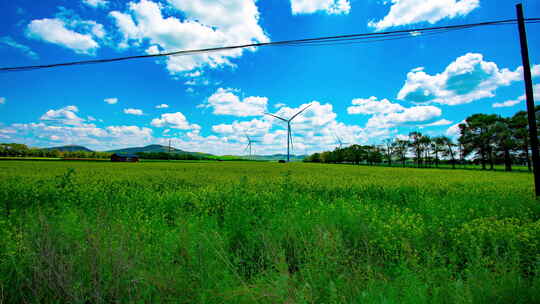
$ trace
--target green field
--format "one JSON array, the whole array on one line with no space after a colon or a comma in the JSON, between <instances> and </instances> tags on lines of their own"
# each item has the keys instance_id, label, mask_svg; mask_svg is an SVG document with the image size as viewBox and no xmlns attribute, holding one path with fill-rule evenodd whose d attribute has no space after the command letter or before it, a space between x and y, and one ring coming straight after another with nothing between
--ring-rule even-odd
<instances>
[{"instance_id":1,"label":"green field","mask_svg":"<svg viewBox=\"0 0 540 304\"><path fill-rule=\"evenodd\" d=\"M540 202L533 199L532 175L527 173L486 172L471 170L447 170L373 167L346 165L254 163L244 162L178 162L118 163L1 161L0 169L0 303L399 303L540 303Z\"/></svg>"}]
</instances>

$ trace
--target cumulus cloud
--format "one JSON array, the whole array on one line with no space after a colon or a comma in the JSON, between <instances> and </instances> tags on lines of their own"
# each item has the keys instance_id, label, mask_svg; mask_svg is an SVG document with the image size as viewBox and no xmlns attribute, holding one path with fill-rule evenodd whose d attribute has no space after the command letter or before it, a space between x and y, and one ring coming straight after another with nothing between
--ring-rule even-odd
<instances>
[{"instance_id":1,"label":"cumulus cloud","mask_svg":"<svg viewBox=\"0 0 540 304\"><path fill-rule=\"evenodd\" d=\"M264 97L254 96L246 97L241 100L235 93L239 90L219 88L216 92L209 97L206 103L200 104L199 107L213 108L213 114L220 115L230 115L242 117L249 116L258 116L263 115L267 108L268 98Z\"/></svg>"},{"instance_id":2,"label":"cumulus cloud","mask_svg":"<svg viewBox=\"0 0 540 304\"><path fill-rule=\"evenodd\" d=\"M524 94L516 99L504 101L505 102L497 102L492 104L493 109L494 108L509 107L516 105L522 101L526 100L526 98Z\"/></svg>"},{"instance_id":3,"label":"cumulus cloud","mask_svg":"<svg viewBox=\"0 0 540 304\"><path fill-rule=\"evenodd\" d=\"M116 104L118 102L118 98L108 98L104 99L104 103L105 102L109 104Z\"/></svg>"},{"instance_id":4,"label":"cumulus cloud","mask_svg":"<svg viewBox=\"0 0 540 304\"><path fill-rule=\"evenodd\" d=\"M349 0L291 0L291 10L293 14L311 14L320 11L326 12L328 14L348 14L351 8Z\"/></svg>"},{"instance_id":5,"label":"cumulus cloud","mask_svg":"<svg viewBox=\"0 0 540 304\"><path fill-rule=\"evenodd\" d=\"M516 81L522 79L522 69L518 68L514 72L506 68L501 69L493 62L484 61L482 54L474 53L469 53L458 58L448 66L442 73L431 75L425 72L423 68L417 68L408 73L406 83L399 92L397 98L400 100L404 100L417 103L426 103L430 102L449 105L458 105L472 102L479 99L493 97L496 89L502 86L507 86Z\"/></svg>"},{"instance_id":6,"label":"cumulus cloud","mask_svg":"<svg viewBox=\"0 0 540 304\"><path fill-rule=\"evenodd\" d=\"M7 99L4 97L0 97L0 104L5 104L5 103Z\"/></svg>"},{"instance_id":7,"label":"cumulus cloud","mask_svg":"<svg viewBox=\"0 0 540 304\"><path fill-rule=\"evenodd\" d=\"M165 104L159 104L161 105L156 105L158 106L154 107L158 109L169 108L169 105Z\"/></svg>"},{"instance_id":8,"label":"cumulus cloud","mask_svg":"<svg viewBox=\"0 0 540 304\"><path fill-rule=\"evenodd\" d=\"M123 112L126 114L135 115L139 116L144 114L142 110L138 109L130 108L128 108L123 110Z\"/></svg>"},{"instance_id":9,"label":"cumulus cloud","mask_svg":"<svg viewBox=\"0 0 540 304\"><path fill-rule=\"evenodd\" d=\"M526 100L526 95L522 95L517 98L512 100L508 100L503 102L496 102L492 104L493 109L494 108L509 107L519 104L521 102ZM533 92L535 101L539 99L540 99L540 84L536 84L533 88Z\"/></svg>"},{"instance_id":10,"label":"cumulus cloud","mask_svg":"<svg viewBox=\"0 0 540 304\"><path fill-rule=\"evenodd\" d=\"M531 71L532 77L536 77L540 76L540 63L539 65L535 65L531 67Z\"/></svg>"},{"instance_id":11,"label":"cumulus cloud","mask_svg":"<svg viewBox=\"0 0 540 304\"><path fill-rule=\"evenodd\" d=\"M374 96L366 99L358 98L352 100L352 105L346 109L349 114L383 114L396 112L405 110L405 108L399 104L395 103L391 103L388 99L379 100Z\"/></svg>"},{"instance_id":12,"label":"cumulus cloud","mask_svg":"<svg viewBox=\"0 0 540 304\"><path fill-rule=\"evenodd\" d=\"M107 132L109 133L105 136L108 136L116 138L124 136L147 137L151 137L152 135L152 131L150 128L134 126L108 126L110 127L106 127Z\"/></svg>"},{"instance_id":13,"label":"cumulus cloud","mask_svg":"<svg viewBox=\"0 0 540 304\"><path fill-rule=\"evenodd\" d=\"M108 1L106 0L82 0L84 4L95 8L100 7L105 7L108 5Z\"/></svg>"},{"instance_id":14,"label":"cumulus cloud","mask_svg":"<svg viewBox=\"0 0 540 304\"><path fill-rule=\"evenodd\" d=\"M451 126L446 130L445 134L448 136L452 137L456 137L460 135L460 130L459 125L466 122L463 120Z\"/></svg>"},{"instance_id":15,"label":"cumulus cloud","mask_svg":"<svg viewBox=\"0 0 540 304\"><path fill-rule=\"evenodd\" d=\"M228 2L195 0L190 1L172 0L167 0L176 10L167 12L173 16L163 17L163 5L149 0L141 0L137 2L130 2L126 12L113 11L109 14L115 21L117 27L123 37L118 47L139 46L145 42L157 46L164 51L195 49L270 41L258 23L259 19L259 13L254 0L232 0ZM239 49L215 53L210 53L187 56L175 56L169 57L165 60L168 71L172 74L186 73L208 67L217 68L226 65L234 65L229 59L241 57L244 50ZM249 51L255 51L252 47Z\"/></svg>"},{"instance_id":16,"label":"cumulus cloud","mask_svg":"<svg viewBox=\"0 0 540 304\"><path fill-rule=\"evenodd\" d=\"M32 59L37 59L40 57L35 52L31 50L31 48L23 44L19 43L13 39L9 36L3 36L5 37L0 37L0 43L2 43L9 46L19 50L27 56Z\"/></svg>"},{"instance_id":17,"label":"cumulus cloud","mask_svg":"<svg viewBox=\"0 0 540 304\"><path fill-rule=\"evenodd\" d=\"M174 113L166 113L161 115L160 118L156 118L151 121L151 125L155 127L166 127L176 129L185 130L200 129L200 126L196 124L190 124L184 114L180 112Z\"/></svg>"},{"instance_id":18,"label":"cumulus cloud","mask_svg":"<svg viewBox=\"0 0 540 304\"><path fill-rule=\"evenodd\" d=\"M438 108L433 106L417 106L409 108L405 108L401 111L386 114L376 115L370 118L367 123L365 127L372 128L389 128L397 126L411 123L415 123L427 121L442 115L442 111Z\"/></svg>"},{"instance_id":19,"label":"cumulus cloud","mask_svg":"<svg viewBox=\"0 0 540 304\"><path fill-rule=\"evenodd\" d=\"M250 136L262 136L270 131L272 124L268 120L260 119L254 119L250 121L236 121L231 124L221 124L212 126L212 131L219 134L226 135L236 135L241 138L246 134Z\"/></svg>"},{"instance_id":20,"label":"cumulus cloud","mask_svg":"<svg viewBox=\"0 0 540 304\"><path fill-rule=\"evenodd\" d=\"M32 20L27 27L27 35L32 38L41 40L68 48L79 54L95 55L96 50L101 46L94 40L94 36L101 38L104 35L103 26L89 20L87 24L91 25L91 28L83 33L77 32L69 28L77 25L75 24L68 26L65 21L59 18L46 18L44 19Z\"/></svg>"},{"instance_id":21,"label":"cumulus cloud","mask_svg":"<svg viewBox=\"0 0 540 304\"><path fill-rule=\"evenodd\" d=\"M232 153L239 154L245 153L244 149L247 141L245 134L255 141L252 147L258 153L270 154L279 153L285 153L287 136L286 124L269 116L265 116L247 121L235 121L230 124L220 124L212 126L212 132L218 136L202 136L197 132L188 133L190 146L207 149L203 151L214 151L218 154ZM389 132L385 130L368 130L356 125L348 125L337 121L337 115L333 110L332 104L328 103L323 104L314 100L311 107L295 119L292 123L292 132L294 140L293 153L300 154L331 149L335 148L335 134L339 133L343 140L350 143L367 142L371 137L381 136ZM284 107L274 114L287 118L295 114L309 104L303 104L296 107Z\"/></svg>"},{"instance_id":22,"label":"cumulus cloud","mask_svg":"<svg viewBox=\"0 0 540 304\"><path fill-rule=\"evenodd\" d=\"M32 144L37 146L50 145L49 139L62 144L75 144L88 146L94 149L99 149L104 150L114 148L123 148L127 146L142 145L153 143L152 129L148 128L135 126L109 126L104 128L100 128L93 124L82 124L77 126L61 125L52 125L45 123L28 123L24 124L18 123L11 126L15 131L12 137L20 141Z\"/></svg>"},{"instance_id":23,"label":"cumulus cloud","mask_svg":"<svg viewBox=\"0 0 540 304\"><path fill-rule=\"evenodd\" d=\"M352 102L353 106L347 108L348 114L356 114L371 115L366 125L367 128L381 129L394 127L411 123L416 123L430 120L441 115L442 111L438 108L434 106L418 106L407 108L397 103L393 103L386 99L379 100L377 97L373 96L366 99L361 98L353 99Z\"/></svg>"},{"instance_id":24,"label":"cumulus cloud","mask_svg":"<svg viewBox=\"0 0 540 304\"><path fill-rule=\"evenodd\" d=\"M77 116L78 108L75 106L71 105L55 110L51 109L41 116L40 120L58 123L66 125L81 125L85 120Z\"/></svg>"},{"instance_id":25,"label":"cumulus cloud","mask_svg":"<svg viewBox=\"0 0 540 304\"><path fill-rule=\"evenodd\" d=\"M438 0L434 1L416 0L391 0L391 5L390 10L386 16L381 20L377 21L371 21L367 24L377 30L382 30L391 27L412 24L422 22L429 22L431 25L445 18L451 19L460 16L465 16L475 9L479 7L481 1L477 0Z\"/></svg>"},{"instance_id":26,"label":"cumulus cloud","mask_svg":"<svg viewBox=\"0 0 540 304\"><path fill-rule=\"evenodd\" d=\"M123 148L127 146L150 144L156 140L152 134L152 129L144 127L123 125L117 126L98 127L94 124L86 122L75 114L80 110L75 106L67 106L57 110L50 110L40 117L41 122L37 123L15 123L4 129L0 129L0 137L5 134L3 137L9 136L12 140L34 146L50 146L52 139L55 143L68 144L75 144L88 146L94 149L99 149L103 150L115 148Z\"/></svg>"},{"instance_id":27,"label":"cumulus cloud","mask_svg":"<svg viewBox=\"0 0 540 304\"><path fill-rule=\"evenodd\" d=\"M453 123L453 121L450 121L446 119L441 119L437 121L435 121L435 122L423 125L421 126L425 127L438 126L442 126L449 125Z\"/></svg>"}]
</instances>

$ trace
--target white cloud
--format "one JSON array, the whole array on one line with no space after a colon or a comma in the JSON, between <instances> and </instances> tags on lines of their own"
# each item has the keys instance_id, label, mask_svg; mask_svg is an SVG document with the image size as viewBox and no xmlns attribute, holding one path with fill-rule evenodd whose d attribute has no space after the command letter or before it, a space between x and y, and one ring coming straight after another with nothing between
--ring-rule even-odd
<instances>
[{"instance_id":1,"label":"white cloud","mask_svg":"<svg viewBox=\"0 0 540 304\"><path fill-rule=\"evenodd\" d=\"M313 101L308 104L304 104L296 108L287 107L283 107L278 110L275 115L283 118L288 119L300 111L307 106L311 104L311 106L300 115L295 118L292 123L296 126L296 129L305 129L320 128L330 123L336 119L337 115L333 110L333 105L329 103L323 104L317 101ZM273 121L280 122L280 121L274 118L268 118Z\"/></svg>"},{"instance_id":2,"label":"white cloud","mask_svg":"<svg viewBox=\"0 0 540 304\"><path fill-rule=\"evenodd\" d=\"M152 143L156 140L152 135L152 131L150 128L135 126L109 126L104 128L100 128L93 124L65 125L66 124L54 125L43 123L17 123L11 125L10 137L19 142L30 144L33 146L51 146L50 140L54 141L54 145L61 144L74 144L87 146L92 149L103 150L145 145Z\"/></svg>"},{"instance_id":3,"label":"white cloud","mask_svg":"<svg viewBox=\"0 0 540 304\"><path fill-rule=\"evenodd\" d=\"M495 108L506 107L510 107L515 105L526 99L525 95L523 95L513 100L509 100L502 102L497 102L492 104L492 107Z\"/></svg>"},{"instance_id":4,"label":"white cloud","mask_svg":"<svg viewBox=\"0 0 540 304\"><path fill-rule=\"evenodd\" d=\"M242 117L249 116L258 116L263 115L267 108L268 98L264 97L254 96L246 97L241 100L234 92L236 90L230 89L219 88L214 94L209 97L206 103L199 105L199 107L209 107L213 108L213 114L220 115L230 115Z\"/></svg>"},{"instance_id":5,"label":"white cloud","mask_svg":"<svg viewBox=\"0 0 540 304\"><path fill-rule=\"evenodd\" d=\"M0 97L0 104L5 104L5 103L7 99L4 97Z\"/></svg>"},{"instance_id":6,"label":"white cloud","mask_svg":"<svg viewBox=\"0 0 540 304\"><path fill-rule=\"evenodd\" d=\"M532 77L536 77L540 76L540 64L538 65L536 65L532 66L531 71Z\"/></svg>"},{"instance_id":7,"label":"white cloud","mask_svg":"<svg viewBox=\"0 0 540 304\"><path fill-rule=\"evenodd\" d=\"M459 125L466 122L463 120L451 126L446 130L445 134L448 136L452 137L456 137L460 135L460 130Z\"/></svg>"},{"instance_id":8,"label":"white cloud","mask_svg":"<svg viewBox=\"0 0 540 304\"><path fill-rule=\"evenodd\" d=\"M446 119L443 119L436 121L432 123L421 125L423 127L439 126L443 126L452 124L453 122Z\"/></svg>"},{"instance_id":9,"label":"white cloud","mask_svg":"<svg viewBox=\"0 0 540 304\"><path fill-rule=\"evenodd\" d=\"M348 14L351 8L349 0L290 0L291 4L291 10L293 14L311 14L319 11L323 11L329 14Z\"/></svg>"},{"instance_id":10,"label":"white cloud","mask_svg":"<svg viewBox=\"0 0 540 304\"><path fill-rule=\"evenodd\" d=\"M144 114L142 110L138 109L130 108L128 108L123 110L123 112L126 114L135 115L139 116Z\"/></svg>"},{"instance_id":11,"label":"white cloud","mask_svg":"<svg viewBox=\"0 0 540 304\"><path fill-rule=\"evenodd\" d=\"M141 0L137 2L129 2L128 11L124 13L116 11L110 13L123 37L118 47L138 46L145 42L158 46L165 51L172 51L194 49L270 41L259 24L259 13L254 0L233 0L224 2L196 0L187 1L175 0L167 1L179 11L168 11L172 16L164 17L162 13L163 5L149 0ZM207 67L216 68L226 65L233 65L229 59L241 57L243 53L243 49L236 49L222 52L199 54L188 56L173 56L165 59L168 71L172 74L183 73L200 69Z\"/></svg>"},{"instance_id":12,"label":"white cloud","mask_svg":"<svg viewBox=\"0 0 540 304\"><path fill-rule=\"evenodd\" d=\"M252 140L256 141L253 146L254 153L265 154L285 153L287 135L286 126L283 122L267 116L246 121L236 121L230 124L221 124L212 126L212 131L217 135L202 136L197 132L188 133L189 140L184 142L191 150L206 151L219 154L244 154L247 141L244 132L248 134ZM314 101L311 107L295 119L292 123L292 132L294 140L294 148L292 153L300 154L331 149L335 148L335 141L334 134L339 133L345 142L352 143L366 142L371 138L376 138L389 132L385 130L371 130L367 131L359 126L353 125L347 125L336 120L337 115L333 110L332 104L328 103L324 104ZM277 112L277 116L290 117L308 105L303 104L295 108L286 107Z\"/></svg>"},{"instance_id":13,"label":"white cloud","mask_svg":"<svg viewBox=\"0 0 540 304\"><path fill-rule=\"evenodd\" d=\"M31 48L27 46L17 42L10 37L8 36L3 36L5 37L0 37L0 42L9 46L17 49L24 53L27 56L32 59L37 59L40 57L35 52L31 50Z\"/></svg>"},{"instance_id":14,"label":"white cloud","mask_svg":"<svg viewBox=\"0 0 540 304\"><path fill-rule=\"evenodd\" d=\"M90 26L91 30L91 33L96 37L100 38L104 38L104 37L106 33L102 24L99 24L93 21L86 21L86 24Z\"/></svg>"},{"instance_id":15,"label":"white cloud","mask_svg":"<svg viewBox=\"0 0 540 304\"><path fill-rule=\"evenodd\" d=\"M156 105L158 106L154 107L158 109L169 108L169 105L165 104L159 104L161 105Z\"/></svg>"},{"instance_id":16,"label":"white cloud","mask_svg":"<svg viewBox=\"0 0 540 304\"><path fill-rule=\"evenodd\" d=\"M506 107L510 107L518 104L521 102L526 100L526 95L522 95L517 98L512 100L508 100L503 102L497 102L492 104L492 107L495 108ZM535 102L539 99L540 99L540 84L536 84L533 88L533 91Z\"/></svg>"},{"instance_id":17,"label":"white cloud","mask_svg":"<svg viewBox=\"0 0 540 304\"><path fill-rule=\"evenodd\" d=\"M18 132L14 129L10 128L3 128L5 129L0 128L0 138L8 139L12 138L11 135L16 133Z\"/></svg>"},{"instance_id":18,"label":"white cloud","mask_svg":"<svg viewBox=\"0 0 540 304\"><path fill-rule=\"evenodd\" d=\"M222 124L216 125L212 127L212 131L219 134L232 135L236 135L243 138L245 134L252 136L262 136L270 131L272 124L268 120L260 119L254 119L250 121L244 121L240 122L236 121L231 124Z\"/></svg>"},{"instance_id":19,"label":"white cloud","mask_svg":"<svg viewBox=\"0 0 540 304\"><path fill-rule=\"evenodd\" d=\"M166 113L161 115L160 118L156 118L151 121L151 125L155 127L164 127L166 126L175 129L186 130L190 130L194 129L196 130L200 129L200 126L196 124L190 124L184 114L180 112L174 113Z\"/></svg>"},{"instance_id":20,"label":"white cloud","mask_svg":"<svg viewBox=\"0 0 540 304\"><path fill-rule=\"evenodd\" d=\"M88 5L95 8L100 7L105 7L108 5L108 1L106 0L82 0L84 4Z\"/></svg>"},{"instance_id":21,"label":"white cloud","mask_svg":"<svg viewBox=\"0 0 540 304\"><path fill-rule=\"evenodd\" d=\"M414 123L427 121L442 115L442 111L438 108L433 106L414 106L416 107L406 108L402 111L385 114L376 115L370 118L367 123L365 127L372 128L389 128L410 123Z\"/></svg>"},{"instance_id":22,"label":"white cloud","mask_svg":"<svg viewBox=\"0 0 540 304\"><path fill-rule=\"evenodd\" d=\"M377 97L373 96L367 99L361 98L353 99L352 102L353 106L347 108L347 112L350 114L357 114L372 115L366 124L366 128L383 129L391 128L397 126L415 122L421 122L430 120L441 115L442 111L438 108L433 106L418 106L407 108L397 103L393 103L386 99L379 100Z\"/></svg>"},{"instance_id":23,"label":"white cloud","mask_svg":"<svg viewBox=\"0 0 540 304\"><path fill-rule=\"evenodd\" d=\"M433 75L427 74L422 67L413 70L407 74L407 79L404 86L399 92L397 98L403 100L419 103L426 103L431 102L449 105L455 105L469 103L479 99L493 97L496 89L502 86L507 86L516 81L520 80L522 76L521 67L513 71L506 68L501 69L493 62L484 61L482 54L473 53L469 53L458 58L453 62L441 73Z\"/></svg>"},{"instance_id":24,"label":"white cloud","mask_svg":"<svg viewBox=\"0 0 540 304\"><path fill-rule=\"evenodd\" d=\"M49 110L44 114L40 117L40 120L54 122L66 125L81 125L85 120L77 116L78 109L76 106L70 105L56 110L52 110L54 109Z\"/></svg>"},{"instance_id":25,"label":"white cloud","mask_svg":"<svg viewBox=\"0 0 540 304\"><path fill-rule=\"evenodd\" d=\"M109 132L108 136L117 138L120 137L127 136L144 137L148 137L152 136L152 131L150 128L134 126L110 126L105 129Z\"/></svg>"},{"instance_id":26,"label":"white cloud","mask_svg":"<svg viewBox=\"0 0 540 304\"><path fill-rule=\"evenodd\" d=\"M104 99L104 103L105 102L109 104L116 104L118 102L118 98L108 98Z\"/></svg>"},{"instance_id":27,"label":"white cloud","mask_svg":"<svg viewBox=\"0 0 540 304\"><path fill-rule=\"evenodd\" d=\"M353 106L347 107L347 112L350 114L368 114L366 115L375 114L382 114L403 111L405 108L399 104L395 103L391 103L388 99L383 99L379 101L375 95L367 99L358 98L352 100Z\"/></svg>"},{"instance_id":28,"label":"white cloud","mask_svg":"<svg viewBox=\"0 0 540 304\"><path fill-rule=\"evenodd\" d=\"M274 108L278 109L287 105L283 103L278 103L274 105Z\"/></svg>"},{"instance_id":29,"label":"white cloud","mask_svg":"<svg viewBox=\"0 0 540 304\"><path fill-rule=\"evenodd\" d=\"M422 0L391 0L391 5L389 13L381 20L377 21L370 21L368 25L375 28L379 31L391 27L411 24L423 22L427 22L433 24L443 19L447 18L451 19L460 16L465 16L475 9L479 7L481 1L477 0L434 0L430 1Z\"/></svg>"},{"instance_id":30,"label":"white cloud","mask_svg":"<svg viewBox=\"0 0 540 304\"><path fill-rule=\"evenodd\" d=\"M68 48L79 54L83 54L94 55L99 46L99 45L93 38L92 29L89 33L83 34L75 31L68 28L64 20L58 19L59 18L51 19L46 18L44 19L34 20L30 22L27 27L27 33L30 38L38 39ZM96 25L99 33L99 25L95 24L92 28L93 30Z\"/></svg>"},{"instance_id":31,"label":"white cloud","mask_svg":"<svg viewBox=\"0 0 540 304\"><path fill-rule=\"evenodd\" d=\"M200 71L195 71L191 73L186 73L185 76L188 77L198 77L202 75L203 73Z\"/></svg>"}]
</instances>

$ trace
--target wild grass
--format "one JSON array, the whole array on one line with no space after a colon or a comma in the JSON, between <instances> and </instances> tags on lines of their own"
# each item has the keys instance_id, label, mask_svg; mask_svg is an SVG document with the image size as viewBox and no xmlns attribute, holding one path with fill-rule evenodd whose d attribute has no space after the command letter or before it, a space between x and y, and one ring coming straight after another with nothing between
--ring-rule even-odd
<instances>
[{"instance_id":1,"label":"wild grass","mask_svg":"<svg viewBox=\"0 0 540 304\"><path fill-rule=\"evenodd\" d=\"M197 163L180 162L162 163L85 163L1 161L0 169L0 303L94 303L129 302L152 303L166 302L183 303L538 303L540 298L540 203L533 198L532 175L464 170L408 169L379 167L233 162Z\"/></svg>"}]
</instances>

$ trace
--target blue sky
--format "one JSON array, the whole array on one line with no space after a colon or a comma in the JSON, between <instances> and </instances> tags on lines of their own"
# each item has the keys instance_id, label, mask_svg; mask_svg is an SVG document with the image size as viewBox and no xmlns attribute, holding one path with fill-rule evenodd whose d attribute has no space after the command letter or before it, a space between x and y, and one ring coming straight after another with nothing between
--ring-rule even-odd
<instances>
[{"instance_id":1,"label":"blue sky","mask_svg":"<svg viewBox=\"0 0 540 304\"><path fill-rule=\"evenodd\" d=\"M266 47L190 56L183 56L0 74L0 141L24 143L36 147L78 144L99 150L169 142L180 149L221 154L242 154L246 145L245 132L256 140L253 152L263 154L284 153L286 133L282 123L262 114L266 111L288 117L310 102L314 105L292 123L296 154L335 148L337 135L348 143L380 143L386 138L405 135L416 130L432 135L455 135L456 125L469 115L481 112L508 116L525 108L519 41L515 25L506 25L453 32L432 36L420 35L410 39L363 44L297 47ZM515 1L457 0L424 1L420 0L289 0L240 0L220 1L198 0L56 0L44 1L18 0L0 2L0 66L5 67L94 59L259 42L448 25L515 18ZM540 24L528 24L530 54L536 83L540 77ZM526 17L540 17L540 2L523 0Z\"/></svg>"}]
</instances>

